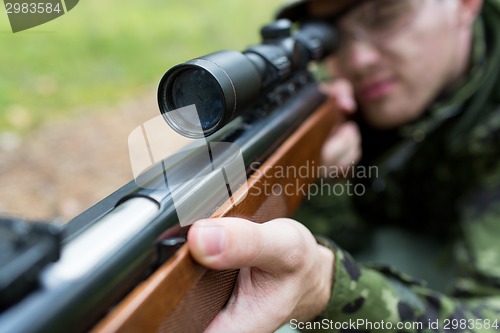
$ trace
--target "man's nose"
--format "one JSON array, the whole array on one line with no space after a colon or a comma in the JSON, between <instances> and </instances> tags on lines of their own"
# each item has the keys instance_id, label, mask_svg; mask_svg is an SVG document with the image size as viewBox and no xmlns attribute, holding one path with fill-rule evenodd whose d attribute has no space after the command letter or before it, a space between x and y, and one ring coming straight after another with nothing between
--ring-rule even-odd
<instances>
[{"instance_id":1,"label":"man's nose","mask_svg":"<svg viewBox=\"0 0 500 333\"><path fill-rule=\"evenodd\" d=\"M363 70L371 67L376 64L381 60L381 56L380 52L373 44L368 41L360 39L352 39L347 47L345 51L345 57L344 59L346 63L352 70L357 71Z\"/></svg>"}]
</instances>

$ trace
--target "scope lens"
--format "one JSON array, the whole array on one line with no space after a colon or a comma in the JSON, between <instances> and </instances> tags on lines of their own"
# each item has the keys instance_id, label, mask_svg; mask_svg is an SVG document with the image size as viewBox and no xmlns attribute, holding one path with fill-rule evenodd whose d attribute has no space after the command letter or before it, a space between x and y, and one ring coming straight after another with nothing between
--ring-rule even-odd
<instances>
[{"instance_id":1,"label":"scope lens","mask_svg":"<svg viewBox=\"0 0 500 333\"><path fill-rule=\"evenodd\" d=\"M233 51L219 51L175 66L167 71L160 81L158 92L158 101L161 113L169 125L176 131L185 136L193 138L201 138L211 135L244 112L245 108L258 97L262 87L262 78L259 71L261 67L256 65L254 61L242 53Z\"/></svg>"},{"instance_id":2,"label":"scope lens","mask_svg":"<svg viewBox=\"0 0 500 333\"><path fill-rule=\"evenodd\" d=\"M171 98L169 105L172 109L177 109L194 104L197 110L198 116L186 112L184 119L176 119L182 123L182 126L197 127L201 125L203 132L208 132L218 124L224 116L224 98L222 89L216 79L207 70L200 68L186 68L176 73L171 84L171 91L168 93ZM182 117L182 113L178 113L176 118ZM198 124L198 117L200 122Z\"/></svg>"}]
</instances>

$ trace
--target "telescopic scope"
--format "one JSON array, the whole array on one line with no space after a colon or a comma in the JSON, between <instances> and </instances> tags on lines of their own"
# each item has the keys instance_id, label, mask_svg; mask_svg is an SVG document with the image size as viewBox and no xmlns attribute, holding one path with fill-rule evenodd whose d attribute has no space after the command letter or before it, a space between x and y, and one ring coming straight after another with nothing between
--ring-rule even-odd
<instances>
[{"instance_id":1,"label":"telescopic scope","mask_svg":"<svg viewBox=\"0 0 500 333\"><path fill-rule=\"evenodd\" d=\"M211 135L241 114L250 105L258 100L261 95L273 89L293 76L296 72L305 70L310 61L319 61L334 51L336 44L336 36L333 26L322 22L313 22L303 23L295 33L291 34L292 24L289 20L283 19L263 27L261 31L263 42L242 52L230 51L220 51L176 65L165 73L160 82L158 90L158 101L161 113L168 124L178 133L191 138L200 138ZM195 104L197 113L187 111L185 107Z\"/></svg>"}]
</instances>

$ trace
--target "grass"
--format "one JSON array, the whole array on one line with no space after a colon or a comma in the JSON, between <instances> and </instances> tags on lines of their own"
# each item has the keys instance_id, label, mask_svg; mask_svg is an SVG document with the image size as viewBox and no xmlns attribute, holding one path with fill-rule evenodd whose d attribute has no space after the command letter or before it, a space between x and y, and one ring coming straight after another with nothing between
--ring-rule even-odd
<instances>
[{"instance_id":1,"label":"grass","mask_svg":"<svg viewBox=\"0 0 500 333\"><path fill-rule=\"evenodd\" d=\"M70 116L79 108L91 109L98 106L108 105L139 96L150 89L156 89L156 84L166 70L177 63L221 49L243 50L248 45L259 41L258 30L264 23L269 22L282 0L223 1L219 0L172 0L168 1L152 0L108 0L104 1L82 1L71 11L59 18L38 27L14 34L11 31L5 10L0 13L0 131L29 132L42 122L58 117Z\"/></svg>"}]
</instances>

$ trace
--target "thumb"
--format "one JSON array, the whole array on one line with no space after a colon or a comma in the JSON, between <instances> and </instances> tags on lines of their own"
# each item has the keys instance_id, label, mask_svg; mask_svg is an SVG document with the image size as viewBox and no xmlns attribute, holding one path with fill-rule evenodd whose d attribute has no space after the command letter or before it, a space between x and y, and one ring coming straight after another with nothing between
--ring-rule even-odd
<instances>
[{"instance_id":1,"label":"thumb","mask_svg":"<svg viewBox=\"0 0 500 333\"><path fill-rule=\"evenodd\" d=\"M287 269L293 269L297 258L304 254L297 244L303 244L304 233L299 229L304 227L295 221L287 219L279 219L263 224L254 223L243 219L233 218L216 218L218 219L203 220L196 222L190 229L188 235L188 246L195 260L207 267L220 270L225 269L233 269L247 267L257 267L262 270L272 273ZM311 241L315 242L311 234Z\"/></svg>"},{"instance_id":2,"label":"thumb","mask_svg":"<svg viewBox=\"0 0 500 333\"><path fill-rule=\"evenodd\" d=\"M345 113L350 114L354 113L356 109L356 102L354 96L352 84L348 80L339 78L333 81L328 83L324 83L320 85L320 90L325 94L335 99L335 100L338 105Z\"/></svg>"}]
</instances>

